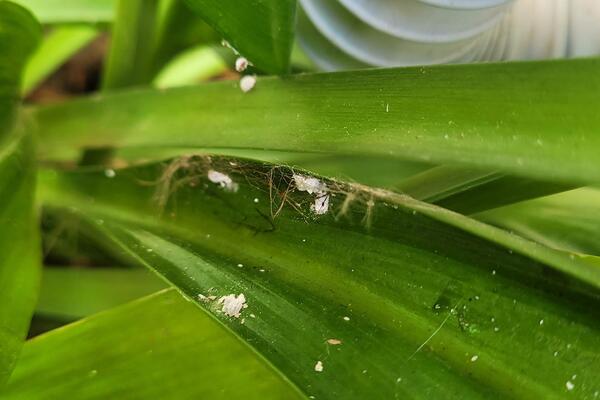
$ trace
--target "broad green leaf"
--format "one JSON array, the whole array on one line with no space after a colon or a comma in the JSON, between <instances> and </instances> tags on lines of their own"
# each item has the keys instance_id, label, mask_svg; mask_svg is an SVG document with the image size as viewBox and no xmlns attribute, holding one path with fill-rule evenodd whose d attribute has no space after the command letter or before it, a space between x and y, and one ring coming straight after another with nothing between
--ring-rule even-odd
<instances>
[{"instance_id":1,"label":"broad green leaf","mask_svg":"<svg viewBox=\"0 0 600 400\"><path fill-rule=\"evenodd\" d=\"M212 83L190 88L127 91L33 109L43 140L43 157L55 159L74 157L79 149L86 146L147 146L240 148L382 155L389 155L438 164L460 164L548 181L591 182L600 181L600 171L597 154L600 143L600 117L596 105L600 103L600 59L582 59L553 61L372 70L260 79L250 93L242 93L236 82Z\"/></svg>"},{"instance_id":2,"label":"broad green leaf","mask_svg":"<svg viewBox=\"0 0 600 400\"><path fill-rule=\"evenodd\" d=\"M40 315L59 318L63 320L75 320L117 306L163 289L166 285L157 277L145 269L108 268L68 268L46 267L43 271L40 293L35 312Z\"/></svg>"},{"instance_id":3,"label":"broad green leaf","mask_svg":"<svg viewBox=\"0 0 600 400\"><path fill-rule=\"evenodd\" d=\"M150 399L301 399L297 391L262 360L212 319L185 300L174 290L169 290L94 316L38 337L28 342L3 399Z\"/></svg>"},{"instance_id":4,"label":"broad green leaf","mask_svg":"<svg viewBox=\"0 0 600 400\"><path fill-rule=\"evenodd\" d=\"M159 274L244 339L309 396L320 398L563 398L566 394L583 398L599 390L595 372L600 366L600 320L598 316L600 275L599 260L558 252L454 213L402 195L361 186L321 180L311 185L329 193L329 207L323 215L316 215L311 206L322 210L324 196L301 191L300 170L230 158L199 156L121 170L54 172L42 175L42 198L48 207L68 210L82 219L102 239L110 238L116 246ZM240 316L223 304L237 301L242 293L248 308L240 308Z\"/></svg>"},{"instance_id":5,"label":"broad green leaf","mask_svg":"<svg viewBox=\"0 0 600 400\"><path fill-rule=\"evenodd\" d=\"M27 333L30 320L35 305L39 283L40 265L40 247L36 213L34 209L35 176L34 153L30 137L16 134L9 143L0 148L0 353L0 390L10 375L18 356ZM2 7L0 2L0 16Z\"/></svg>"},{"instance_id":6,"label":"broad green leaf","mask_svg":"<svg viewBox=\"0 0 600 400\"><path fill-rule=\"evenodd\" d=\"M259 69L272 74L288 73L293 44L295 25L296 0L247 0L243 1L231 0L185 0L187 4L228 41L231 46Z\"/></svg>"},{"instance_id":7,"label":"broad green leaf","mask_svg":"<svg viewBox=\"0 0 600 400\"><path fill-rule=\"evenodd\" d=\"M470 214L534 198L572 189L573 185L561 183L539 181L526 178L515 177L477 169L445 165L433 168L410 177L395 185L394 189L408 194L417 199L436 204L448 209L464 214Z\"/></svg>"},{"instance_id":8,"label":"broad green leaf","mask_svg":"<svg viewBox=\"0 0 600 400\"><path fill-rule=\"evenodd\" d=\"M41 35L40 27L31 15L24 9L10 2L0 1L0 84L0 390L10 375L22 346L23 341L26 336L36 297L39 277L39 235L34 207L35 168L34 161L34 152L30 135L25 135L21 126L15 129L21 70Z\"/></svg>"},{"instance_id":9,"label":"broad green leaf","mask_svg":"<svg viewBox=\"0 0 600 400\"><path fill-rule=\"evenodd\" d=\"M583 188L524 202L504 207L479 214L475 217L481 220L514 232L550 247L578 253L600 256L600 190L593 188Z\"/></svg>"},{"instance_id":10,"label":"broad green leaf","mask_svg":"<svg viewBox=\"0 0 600 400\"><path fill-rule=\"evenodd\" d=\"M26 95L78 51L97 37L100 32L97 28L87 25L68 25L57 27L45 38L41 45L32 56L29 60L26 66L21 87L21 92Z\"/></svg>"},{"instance_id":11,"label":"broad green leaf","mask_svg":"<svg viewBox=\"0 0 600 400\"><path fill-rule=\"evenodd\" d=\"M117 0L15 0L15 2L29 9L36 16L38 20L45 24L70 23L105 23L112 22L114 15L114 10Z\"/></svg>"}]
</instances>

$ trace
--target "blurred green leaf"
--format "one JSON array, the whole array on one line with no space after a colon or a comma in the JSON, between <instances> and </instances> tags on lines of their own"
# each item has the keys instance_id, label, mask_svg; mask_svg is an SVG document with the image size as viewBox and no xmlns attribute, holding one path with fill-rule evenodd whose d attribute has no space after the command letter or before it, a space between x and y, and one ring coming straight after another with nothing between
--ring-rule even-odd
<instances>
[{"instance_id":1,"label":"blurred green leaf","mask_svg":"<svg viewBox=\"0 0 600 400\"><path fill-rule=\"evenodd\" d=\"M75 320L125 303L155 292L166 287L165 283L154 274L144 269L106 268L45 267L43 271L41 288L35 312L48 317L55 317L64 320Z\"/></svg>"},{"instance_id":2,"label":"blurred green leaf","mask_svg":"<svg viewBox=\"0 0 600 400\"><path fill-rule=\"evenodd\" d=\"M243 1L231 0L186 0L187 4L228 41L231 46L259 69L272 74L280 74L288 72L290 64L290 57L293 45L295 26L296 0L247 0Z\"/></svg>"},{"instance_id":3,"label":"blurred green leaf","mask_svg":"<svg viewBox=\"0 0 600 400\"><path fill-rule=\"evenodd\" d=\"M107 89L113 89L150 83L152 76L152 66L156 36L157 20L157 12L159 5L159 0L118 0L116 15L111 32L110 51L107 58L103 72L102 88Z\"/></svg>"},{"instance_id":4,"label":"blurred green leaf","mask_svg":"<svg viewBox=\"0 0 600 400\"><path fill-rule=\"evenodd\" d=\"M56 27L43 41L41 45L33 54L26 66L21 87L21 92L26 95L64 63L78 51L97 37L100 31L95 27L87 25L68 25Z\"/></svg>"},{"instance_id":5,"label":"blurred green leaf","mask_svg":"<svg viewBox=\"0 0 600 400\"><path fill-rule=\"evenodd\" d=\"M260 79L250 93L242 93L236 82L211 83L191 88L128 91L32 109L44 143L42 156L49 159L74 158L81 147L152 147L236 148L385 155L438 164L459 164L547 181L590 182L600 181L600 171L596 149L600 146L600 115L595 108L600 102L600 59L574 60L371 70L325 74L303 74L289 77Z\"/></svg>"},{"instance_id":6,"label":"blurred green leaf","mask_svg":"<svg viewBox=\"0 0 600 400\"><path fill-rule=\"evenodd\" d=\"M477 218L489 223L517 233L532 240L553 248L579 253L600 256L600 243L598 239L600 235L600 191L596 188L582 188L562 193L524 202L477 214Z\"/></svg>"},{"instance_id":7,"label":"blurred green leaf","mask_svg":"<svg viewBox=\"0 0 600 400\"><path fill-rule=\"evenodd\" d=\"M176 57L161 70L154 80L154 85L160 88L164 88L188 85L201 82L217 76L228 70L228 68L220 54L212 47L203 45L185 51Z\"/></svg>"},{"instance_id":8,"label":"blurred green leaf","mask_svg":"<svg viewBox=\"0 0 600 400\"><path fill-rule=\"evenodd\" d=\"M15 126L18 102L21 71L29 55L33 50L41 35L40 27L31 14L22 8L10 2L0 1L0 84L0 343L0 388L5 384L15 364L27 332L38 289L40 256L39 243L39 235L34 207L35 169L34 158L35 154L30 135L26 135L21 125Z\"/></svg>"},{"instance_id":9,"label":"blurred green leaf","mask_svg":"<svg viewBox=\"0 0 600 400\"><path fill-rule=\"evenodd\" d=\"M217 44L220 40L219 35L197 15L193 13L184 0L162 0L159 4L157 17L156 36L154 46L152 66L152 73L153 77L177 55L194 47L213 45Z\"/></svg>"},{"instance_id":10,"label":"blurred green leaf","mask_svg":"<svg viewBox=\"0 0 600 400\"><path fill-rule=\"evenodd\" d=\"M186 301L174 290L169 290L105 312L43 335L28 342L3 399L150 399L238 399L301 399L296 390L254 353L208 316Z\"/></svg>"},{"instance_id":11,"label":"blurred green leaf","mask_svg":"<svg viewBox=\"0 0 600 400\"><path fill-rule=\"evenodd\" d=\"M114 10L117 0L15 0L15 2L29 9L36 16L38 20L45 24L70 23L107 23L112 22L114 15Z\"/></svg>"},{"instance_id":12,"label":"blurred green leaf","mask_svg":"<svg viewBox=\"0 0 600 400\"><path fill-rule=\"evenodd\" d=\"M30 136L16 135L6 146L0 148L0 305L0 377L0 388L4 385L14 366L27 333L30 320L36 300L39 284L40 252L39 233L34 205L35 172L34 153ZM0 16L2 13L2 3L0 3Z\"/></svg>"},{"instance_id":13,"label":"blurred green leaf","mask_svg":"<svg viewBox=\"0 0 600 400\"><path fill-rule=\"evenodd\" d=\"M471 214L506 205L571 189L574 185L552 182L546 182L525 178L510 176L478 169L445 165L432 168L407 178L394 185L394 189L400 191L420 200L436 204L448 209L464 214Z\"/></svg>"},{"instance_id":14,"label":"blurred green leaf","mask_svg":"<svg viewBox=\"0 0 600 400\"><path fill-rule=\"evenodd\" d=\"M14 125L19 101L19 88L22 72L28 58L35 48L41 37L41 28L28 11L8 1L0 1L0 55L0 111L0 151L3 146L3 141L8 135Z\"/></svg>"},{"instance_id":15,"label":"blurred green leaf","mask_svg":"<svg viewBox=\"0 0 600 400\"><path fill-rule=\"evenodd\" d=\"M102 240L107 239L159 274L244 339L309 396L320 398L563 398L574 384L572 396L584 398L599 390L595 372L600 366L600 320L598 316L600 276L599 260L556 251L452 212L391 192L332 181L312 182L330 195L327 213L318 216L310 208L323 203L325 196L299 191L298 170L232 158L197 156L121 170L76 171L42 174L42 198L49 207L63 208L80 217ZM243 293L246 305L238 317L223 304L238 301Z\"/></svg>"}]
</instances>

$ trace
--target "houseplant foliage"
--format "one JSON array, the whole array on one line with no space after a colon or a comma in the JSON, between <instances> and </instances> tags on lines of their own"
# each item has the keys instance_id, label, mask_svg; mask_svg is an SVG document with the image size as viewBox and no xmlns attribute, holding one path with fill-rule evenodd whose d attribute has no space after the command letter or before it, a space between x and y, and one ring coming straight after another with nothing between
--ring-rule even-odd
<instances>
[{"instance_id":1,"label":"houseplant foliage","mask_svg":"<svg viewBox=\"0 0 600 400\"><path fill-rule=\"evenodd\" d=\"M597 59L591 59L294 74L291 60L296 6L292 0L232 1L86 1L69 8L71 1L31 2L0 2L0 135L0 298L0 394L6 399L105 398L419 398L591 398L599 395L600 350L600 262L596 240L598 163L600 82ZM106 28L114 32L100 93L51 105L18 104L19 93L27 93L62 61ZM251 91L243 92L234 80L166 89L153 88L154 79L179 53L199 44L210 50L220 36L251 62L252 73L262 74ZM56 254L68 247L65 230L82 242L77 259L110 261L111 266L45 268L40 284L40 235L47 251ZM24 341L37 296L36 318L44 316L58 325L78 320ZM29 57L41 39L40 23L61 33L47 35L33 57ZM95 27L65 25L98 22Z\"/></svg>"}]
</instances>

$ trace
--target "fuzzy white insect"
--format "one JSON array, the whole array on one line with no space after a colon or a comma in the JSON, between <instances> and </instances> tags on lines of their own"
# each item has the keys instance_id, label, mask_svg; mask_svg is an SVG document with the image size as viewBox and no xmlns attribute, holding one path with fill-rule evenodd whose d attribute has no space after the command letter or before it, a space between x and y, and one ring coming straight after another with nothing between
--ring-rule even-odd
<instances>
[{"instance_id":1,"label":"fuzzy white insect","mask_svg":"<svg viewBox=\"0 0 600 400\"><path fill-rule=\"evenodd\" d=\"M246 93L253 89L256 83L256 76L252 75L246 75L241 78L239 83L240 87L241 90L245 93Z\"/></svg>"},{"instance_id":2,"label":"fuzzy white insect","mask_svg":"<svg viewBox=\"0 0 600 400\"><path fill-rule=\"evenodd\" d=\"M567 390L569 391L573 390L575 385L570 381L567 381L565 385L566 385Z\"/></svg>"},{"instance_id":3,"label":"fuzzy white insect","mask_svg":"<svg viewBox=\"0 0 600 400\"><path fill-rule=\"evenodd\" d=\"M237 192L239 187L237 183L233 182L233 180L227 175L212 169L208 171L207 176L210 181L217 184L221 187L226 191L233 192Z\"/></svg>"},{"instance_id":4,"label":"fuzzy white insect","mask_svg":"<svg viewBox=\"0 0 600 400\"><path fill-rule=\"evenodd\" d=\"M315 203L311 205L311 211L318 215L322 215L327 213L328 212L330 196L327 194L323 194L316 198L314 202Z\"/></svg>"},{"instance_id":5,"label":"fuzzy white insect","mask_svg":"<svg viewBox=\"0 0 600 400\"><path fill-rule=\"evenodd\" d=\"M337 339L328 339L327 342L328 344L333 345L339 345L343 342L341 340Z\"/></svg>"},{"instance_id":6,"label":"fuzzy white insect","mask_svg":"<svg viewBox=\"0 0 600 400\"><path fill-rule=\"evenodd\" d=\"M235 68L237 72L243 72L247 68L249 64L248 60L244 57L238 57L235 62Z\"/></svg>"},{"instance_id":7,"label":"fuzzy white insect","mask_svg":"<svg viewBox=\"0 0 600 400\"><path fill-rule=\"evenodd\" d=\"M314 370L317 372L322 372L323 370L323 365L321 361L317 361L317 362L314 367Z\"/></svg>"},{"instance_id":8,"label":"fuzzy white insect","mask_svg":"<svg viewBox=\"0 0 600 400\"><path fill-rule=\"evenodd\" d=\"M297 189L301 191L305 191L311 194L319 194L327 192L327 185L322 182L316 178L297 174L293 174L293 178Z\"/></svg>"},{"instance_id":9,"label":"fuzzy white insect","mask_svg":"<svg viewBox=\"0 0 600 400\"><path fill-rule=\"evenodd\" d=\"M222 304L222 312L226 315L232 317L239 318L240 314L243 309L247 308L246 300L244 294L240 293L237 297L234 293L226 296L221 297L218 301L218 304Z\"/></svg>"},{"instance_id":10,"label":"fuzzy white insect","mask_svg":"<svg viewBox=\"0 0 600 400\"><path fill-rule=\"evenodd\" d=\"M327 192L328 188L326 184L318 179L313 177L298 174L294 174L293 178L296 188L301 191L304 191L310 194L317 194L314 202L311 206L311 211L318 215L322 215L328 213L330 196Z\"/></svg>"}]
</instances>

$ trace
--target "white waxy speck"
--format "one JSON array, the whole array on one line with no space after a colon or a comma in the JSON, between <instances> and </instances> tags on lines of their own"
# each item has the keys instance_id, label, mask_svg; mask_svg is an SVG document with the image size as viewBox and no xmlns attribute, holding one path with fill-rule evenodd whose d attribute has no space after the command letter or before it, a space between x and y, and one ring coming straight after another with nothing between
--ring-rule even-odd
<instances>
[{"instance_id":1,"label":"white waxy speck","mask_svg":"<svg viewBox=\"0 0 600 400\"><path fill-rule=\"evenodd\" d=\"M333 345L340 345L342 343L341 340L337 339L328 339L327 342L328 344Z\"/></svg>"},{"instance_id":2,"label":"white waxy speck","mask_svg":"<svg viewBox=\"0 0 600 400\"><path fill-rule=\"evenodd\" d=\"M330 196L326 194L315 199L314 204L311 205L311 211L318 215L322 215L327 213L328 212Z\"/></svg>"},{"instance_id":3,"label":"white waxy speck","mask_svg":"<svg viewBox=\"0 0 600 400\"><path fill-rule=\"evenodd\" d=\"M544 321L542 318L539 322L539 325L543 325Z\"/></svg>"},{"instance_id":4,"label":"white waxy speck","mask_svg":"<svg viewBox=\"0 0 600 400\"><path fill-rule=\"evenodd\" d=\"M342 318L346 321L349 321L351 319L349 317L345 316Z\"/></svg>"},{"instance_id":5,"label":"white waxy speck","mask_svg":"<svg viewBox=\"0 0 600 400\"><path fill-rule=\"evenodd\" d=\"M238 184L234 182L229 176L225 174L211 169L208 171L207 176L210 181L217 184L226 191L231 192L237 192L238 188L239 188Z\"/></svg>"},{"instance_id":6,"label":"white waxy speck","mask_svg":"<svg viewBox=\"0 0 600 400\"><path fill-rule=\"evenodd\" d=\"M573 390L575 385L570 381L567 381L565 385L566 385L567 390L569 391Z\"/></svg>"},{"instance_id":7,"label":"white waxy speck","mask_svg":"<svg viewBox=\"0 0 600 400\"><path fill-rule=\"evenodd\" d=\"M478 359L478 355L475 355L471 357L470 361L473 362L477 361Z\"/></svg>"},{"instance_id":8,"label":"white waxy speck","mask_svg":"<svg viewBox=\"0 0 600 400\"><path fill-rule=\"evenodd\" d=\"M244 57L238 57L235 62L235 68L237 72L243 72L247 68L249 64L248 60Z\"/></svg>"},{"instance_id":9,"label":"white waxy speck","mask_svg":"<svg viewBox=\"0 0 600 400\"><path fill-rule=\"evenodd\" d=\"M323 365L321 361L317 361L317 362L314 367L314 370L317 372L322 372L323 370Z\"/></svg>"},{"instance_id":10,"label":"white waxy speck","mask_svg":"<svg viewBox=\"0 0 600 400\"><path fill-rule=\"evenodd\" d=\"M243 268L243 264L239 263L238 262L237 267L242 268Z\"/></svg>"},{"instance_id":11,"label":"white waxy speck","mask_svg":"<svg viewBox=\"0 0 600 400\"><path fill-rule=\"evenodd\" d=\"M239 83L240 87L241 90L245 93L246 93L253 89L256 83L256 76L252 75L246 75L241 78Z\"/></svg>"},{"instance_id":12,"label":"white waxy speck","mask_svg":"<svg viewBox=\"0 0 600 400\"><path fill-rule=\"evenodd\" d=\"M106 169L104 172L105 176L108 178L114 178L116 175L115 171L112 169Z\"/></svg>"},{"instance_id":13,"label":"white waxy speck","mask_svg":"<svg viewBox=\"0 0 600 400\"><path fill-rule=\"evenodd\" d=\"M492 270L492 275L496 275L496 270Z\"/></svg>"},{"instance_id":14,"label":"white waxy speck","mask_svg":"<svg viewBox=\"0 0 600 400\"><path fill-rule=\"evenodd\" d=\"M237 296L233 294L226 296L221 297L218 301L219 304L222 304L222 312L226 315L232 317L239 318L241 310L247 307L245 296L242 293Z\"/></svg>"},{"instance_id":15,"label":"white waxy speck","mask_svg":"<svg viewBox=\"0 0 600 400\"><path fill-rule=\"evenodd\" d=\"M259 203L259 199L258 198L254 198L253 202L255 203Z\"/></svg>"},{"instance_id":16,"label":"white waxy speck","mask_svg":"<svg viewBox=\"0 0 600 400\"><path fill-rule=\"evenodd\" d=\"M297 189L301 191L305 191L311 194L320 194L326 192L327 188L326 184L325 184L316 178L297 174L293 174L293 178Z\"/></svg>"},{"instance_id":17,"label":"white waxy speck","mask_svg":"<svg viewBox=\"0 0 600 400\"><path fill-rule=\"evenodd\" d=\"M554 357L557 357L559 353L560 352L556 351L553 353Z\"/></svg>"}]
</instances>

